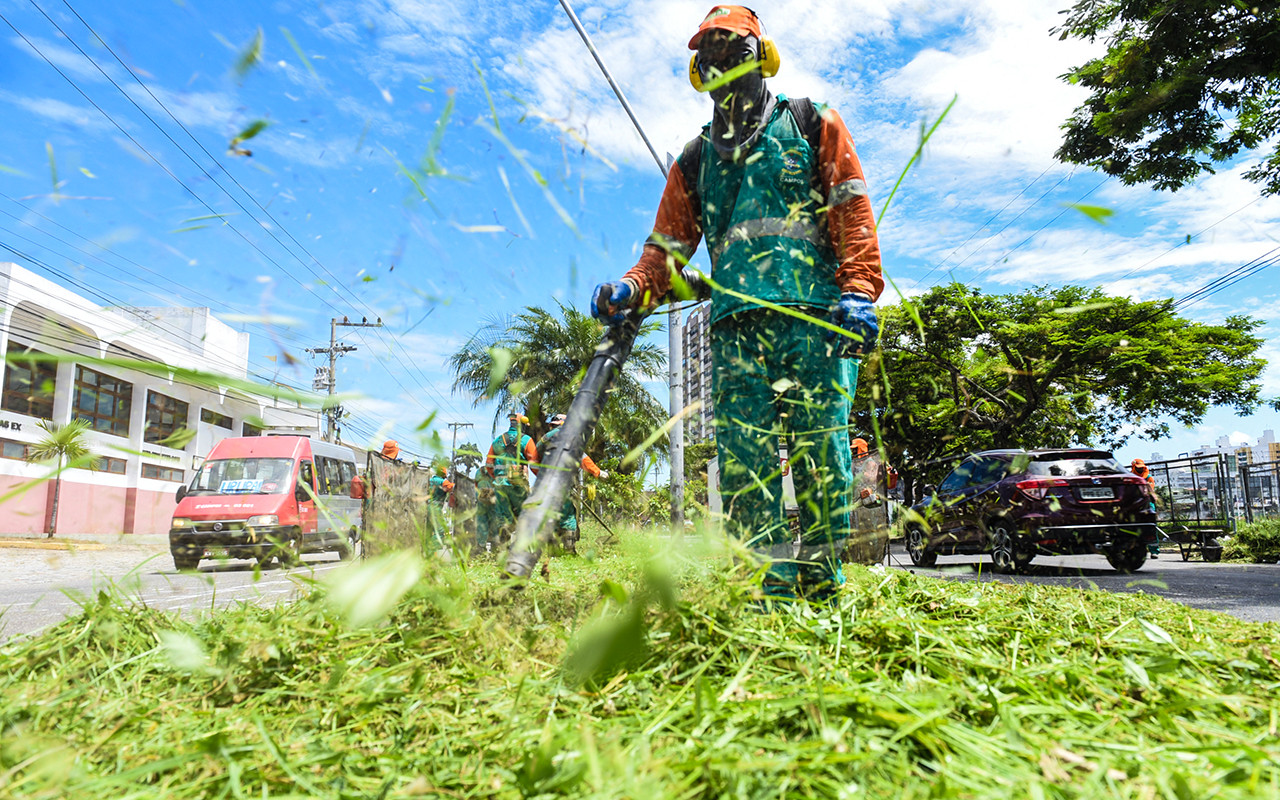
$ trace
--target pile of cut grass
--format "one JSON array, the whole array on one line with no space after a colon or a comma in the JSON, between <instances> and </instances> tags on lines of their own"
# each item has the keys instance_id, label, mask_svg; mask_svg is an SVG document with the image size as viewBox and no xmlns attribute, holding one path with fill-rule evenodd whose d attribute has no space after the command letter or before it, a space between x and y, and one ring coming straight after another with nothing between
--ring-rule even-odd
<instances>
[{"instance_id":1,"label":"pile of cut grass","mask_svg":"<svg viewBox=\"0 0 1280 800\"><path fill-rule=\"evenodd\" d=\"M756 612L749 576L732 575L724 550L677 546L635 534L587 559L558 559L520 595L506 595L492 565L430 565L379 625L349 628L350 611L336 596L394 601L404 565L372 562L348 572L347 583L275 609L244 606L189 622L105 596L50 632L0 649L0 797L506 797L562 795L600 797L1280 797L1280 665L1272 655L1277 629L1182 607L1152 596L931 579L900 571L854 568L838 608Z\"/></svg>"}]
</instances>

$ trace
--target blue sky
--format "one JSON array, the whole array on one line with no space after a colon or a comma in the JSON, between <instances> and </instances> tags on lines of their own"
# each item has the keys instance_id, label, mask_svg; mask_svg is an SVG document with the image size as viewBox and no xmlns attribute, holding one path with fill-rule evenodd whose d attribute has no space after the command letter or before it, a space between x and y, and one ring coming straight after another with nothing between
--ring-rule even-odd
<instances>
[{"instance_id":1,"label":"blue sky","mask_svg":"<svg viewBox=\"0 0 1280 800\"><path fill-rule=\"evenodd\" d=\"M382 317L385 330L344 332L341 340L361 348L340 361L339 388L357 393L345 438L410 442L421 420L473 422L472 441L489 441L493 411L452 395L444 359L481 325L530 305L585 304L591 287L628 269L649 231L663 179L557 3L369 1L248 3L237 0L0 0L0 168L0 240L33 258L2 255L83 292L85 285L124 305L204 305L253 334L251 371L309 387L313 364L301 348L327 345L330 316ZM796 0L755 4L783 57L773 90L827 101L841 111L856 140L878 208L917 145L921 125L959 97L879 228L886 271L907 295L952 277L1000 293L1045 283L1097 285L1142 299L1183 295L1273 248L1280 203L1241 179L1247 159L1176 193L1156 193L1053 162L1061 124L1083 95L1057 78L1096 49L1050 35L1062 2ZM574 5L659 151L676 153L709 116L709 100L687 86L685 42L711 5L703 0L612 0ZM1187 316L1209 322L1240 311L1265 320L1266 355L1273 362L1280 325L1274 277L1265 272L1186 309ZM1248 419L1217 409L1200 426L1154 444L1134 439L1121 456L1174 455L1225 434L1252 441L1265 428L1280 429L1280 415L1265 410ZM1066 207L1079 201L1115 211L1104 226ZM243 73L235 65L261 30L261 59ZM230 152L231 139L260 119L264 131ZM1280 372L1268 369L1263 392L1280 396Z\"/></svg>"}]
</instances>

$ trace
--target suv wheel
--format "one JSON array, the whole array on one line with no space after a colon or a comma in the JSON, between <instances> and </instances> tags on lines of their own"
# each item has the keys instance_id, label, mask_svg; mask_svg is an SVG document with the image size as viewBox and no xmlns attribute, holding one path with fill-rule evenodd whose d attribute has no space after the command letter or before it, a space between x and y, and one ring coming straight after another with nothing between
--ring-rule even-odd
<instances>
[{"instance_id":1,"label":"suv wheel","mask_svg":"<svg viewBox=\"0 0 1280 800\"><path fill-rule=\"evenodd\" d=\"M1124 573L1134 572L1141 568L1147 558L1148 552L1145 545L1139 544L1130 546L1116 545L1105 554L1110 565L1119 572Z\"/></svg>"},{"instance_id":2,"label":"suv wheel","mask_svg":"<svg viewBox=\"0 0 1280 800\"><path fill-rule=\"evenodd\" d=\"M914 566L927 568L936 564L937 554L927 548L927 538L923 529L918 525L912 525L906 529L906 549Z\"/></svg>"},{"instance_id":3,"label":"suv wheel","mask_svg":"<svg viewBox=\"0 0 1280 800\"><path fill-rule=\"evenodd\" d=\"M1012 526L1006 520L998 520L989 524L988 531L993 567L996 572L1004 574L1012 574L1024 570L1030 563L1034 555L1020 550L1017 545Z\"/></svg>"}]
</instances>

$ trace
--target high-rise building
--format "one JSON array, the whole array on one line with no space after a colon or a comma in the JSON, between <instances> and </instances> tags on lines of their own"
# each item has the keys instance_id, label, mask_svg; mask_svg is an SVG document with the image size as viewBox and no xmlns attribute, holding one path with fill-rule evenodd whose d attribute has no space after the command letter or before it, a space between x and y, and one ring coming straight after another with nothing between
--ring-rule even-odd
<instances>
[{"instance_id":1,"label":"high-rise building","mask_svg":"<svg viewBox=\"0 0 1280 800\"><path fill-rule=\"evenodd\" d=\"M685 418L686 436L690 442L714 439L713 410L711 395L711 361L709 335L710 304L705 303L695 307L690 313L683 328L683 374L683 402L686 407L695 402L700 403L700 408Z\"/></svg>"}]
</instances>

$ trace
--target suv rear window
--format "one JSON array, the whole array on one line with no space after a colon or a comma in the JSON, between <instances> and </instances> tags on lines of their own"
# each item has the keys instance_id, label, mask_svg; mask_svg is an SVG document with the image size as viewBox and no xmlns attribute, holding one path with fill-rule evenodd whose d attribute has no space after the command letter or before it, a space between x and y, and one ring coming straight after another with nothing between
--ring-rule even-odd
<instances>
[{"instance_id":1,"label":"suv rear window","mask_svg":"<svg viewBox=\"0 0 1280 800\"><path fill-rule=\"evenodd\" d=\"M1027 467L1027 474L1036 476L1069 477L1124 473L1126 469L1109 453L1084 454L1051 454L1034 458Z\"/></svg>"}]
</instances>

